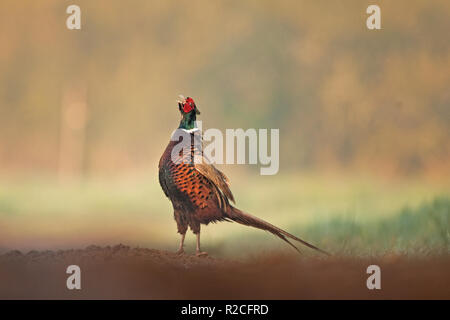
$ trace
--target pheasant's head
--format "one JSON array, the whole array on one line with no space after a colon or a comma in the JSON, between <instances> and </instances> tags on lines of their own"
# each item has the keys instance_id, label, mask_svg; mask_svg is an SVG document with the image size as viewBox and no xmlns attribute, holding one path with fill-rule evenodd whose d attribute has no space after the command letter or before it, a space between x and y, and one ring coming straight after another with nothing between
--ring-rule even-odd
<instances>
[{"instance_id":1,"label":"pheasant's head","mask_svg":"<svg viewBox=\"0 0 450 320\"><path fill-rule=\"evenodd\" d=\"M191 113L200 114L199 110L198 110L194 101L191 97L184 98L184 96L180 95L179 98L181 99L177 100L179 108L180 111L182 115L185 115Z\"/></svg>"},{"instance_id":2,"label":"pheasant's head","mask_svg":"<svg viewBox=\"0 0 450 320\"><path fill-rule=\"evenodd\" d=\"M191 97L184 98L184 96L180 95L179 97L180 99L176 102L178 102L178 106L182 117L179 128L185 129L189 130L195 128L196 115L200 114L200 112L197 107L194 101Z\"/></svg>"}]
</instances>

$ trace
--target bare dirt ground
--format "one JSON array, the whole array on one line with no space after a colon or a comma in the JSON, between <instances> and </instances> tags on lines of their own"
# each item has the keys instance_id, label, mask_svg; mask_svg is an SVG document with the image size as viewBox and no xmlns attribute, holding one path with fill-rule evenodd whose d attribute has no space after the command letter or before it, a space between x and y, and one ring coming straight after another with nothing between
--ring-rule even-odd
<instances>
[{"instance_id":1,"label":"bare dirt ground","mask_svg":"<svg viewBox=\"0 0 450 320\"><path fill-rule=\"evenodd\" d=\"M0 256L0 299L450 299L450 255L424 258L414 258L395 255L369 259L347 257L309 258L298 255L284 255L276 253L265 254L242 261L232 261L209 257L199 257L143 248L131 248L122 244L111 247L90 246L82 250L46 251L32 251L25 254L17 251L11 251ZM366 267L374 263L381 267L381 290L368 290L366 286L367 276ZM67 290L66 285L67 276L66 267L74 264L81 267L81 290Z\"/></svg>"}]
</instances>

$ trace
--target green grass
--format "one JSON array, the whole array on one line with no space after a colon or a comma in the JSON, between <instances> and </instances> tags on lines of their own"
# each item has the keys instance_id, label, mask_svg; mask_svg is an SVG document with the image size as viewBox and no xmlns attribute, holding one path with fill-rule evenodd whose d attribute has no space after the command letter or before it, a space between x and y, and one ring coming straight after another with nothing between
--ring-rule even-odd
<instances>
[{"instance_id":1,"label":"green grass","mask_svg":"<svg viewBox=\"0 0 450 320\"><path fill-rule=\"evenodd\" d=\"M312 241L320 243L336 253L350 255L374 255L392 253L406 254L415 253L421 254L449 252L449 245L450 235L449 231L450 223L450 198L442 197L421 205L414 209L405 207L390 217L379 219L369 219L363 223L344 218L336 218L307 226L298 228L299 232Z\"/></svg>"},{"instance_id":2,"label":"green grass","mask_svg":"<svg viewBox=\"0 0 450 320\"><path fill-rule=\"evenodd\" d=\"M364 177L334 177L318 175L279 175L272 177L242 175L238 173L234 176L232 171L230 177L239 208L260 217L333 253L347 255L376 255L394 253L420 254L449 253L450 200L448 185L418 181L404 181L386 180ZM63 184L51 179L2 179L0 185L0 242L4 248L36 249L86 246L93 243L102 245L121 243L171 250L176 249L178 237L170 203L164 196L154 175L146 174L138 176L118 179L93 179ZM268 233L231 223L217 223L202 228L203 249L220 256L245 256L271 250L293 250ZM187 250L191 252L194 248L194 238L190 233L187 238Z\"/></svg>"},{"instance_id":3,"label":"green grass","mask_svg":"<svg viewBox=\"0 0 450 320\"><path fill-rule=\"evenodd\" d=\"M390 254L425 255L444 254L450 253L450 197L440 197L414 208L406 207L386 217L379 218L370 217L361 221L350 217L337 215L329 219L323 219L307 224L293 224L284 228L290 232L328 251L333 254L351 256L376 256ZM220 242L213 249L218 253L231 255L233 250L243 251L245 254L252 251L257 253L263 244L265 250L274 250L279 247L276 239L270 244L267 238L273 236L262 233L255 234L252 230L252 236L241 234L229 240L227 244ZM312 254L312 251L299 245L300 249L307 254Z\"/></svg>"}]
</instances>

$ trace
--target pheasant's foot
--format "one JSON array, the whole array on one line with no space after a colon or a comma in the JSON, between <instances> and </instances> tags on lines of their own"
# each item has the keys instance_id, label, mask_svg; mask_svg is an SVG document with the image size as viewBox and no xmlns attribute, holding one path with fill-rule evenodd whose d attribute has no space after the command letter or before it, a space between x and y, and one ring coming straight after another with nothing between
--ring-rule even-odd
<instances>
[{"instance_id":1,"label":"pheasant's foot","mask_svg":"<svg viewBox=\"0 0 450 320\"><path fill-rule=\"evenodd\" d=\"M183 248L181 248L177 250L176 253L178 255L183 255L185 252Z\"/></svg>"},{"instance_id":2,"label":"pheasant's foot","mask_svg":"<svg viewBox=\"0 0 450 320\"><path fill-rule=\"evenodd\" d=\"M197 251L196 254L197 257L204 257L208 256L208 253L207 252Z\"/></svg>"},{"instance_id":3,"label":"pheasant's foot","mask_svg":"<svg viewBox=\"0 0 450 320\"><path fill-rule=\"evenodd\" d=\"M199 231L196 235L197 239L196 252L196 256L199 257L206 257L208 254L206 252L202 252L201 250L200 243L200 233Z\"/></svg>"}]
</instances>

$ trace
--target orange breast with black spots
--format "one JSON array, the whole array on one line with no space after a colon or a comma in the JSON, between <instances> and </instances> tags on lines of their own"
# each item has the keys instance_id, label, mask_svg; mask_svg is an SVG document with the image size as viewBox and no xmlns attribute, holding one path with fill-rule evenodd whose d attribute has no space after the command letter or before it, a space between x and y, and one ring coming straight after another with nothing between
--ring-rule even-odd
<instances>
[{"instance_id":1,"label":"orange breast with black spots","mask_svg":"<svg viewBox=\"0 0 450 320\"><path fill-rule=\"evenodd\" d=\"M178 164L173 166L173 180L178 189L187 197L188 197L191 203L196 207L203 209L208 207L210 200L212 200L213 192L211 183L199 173L195 169L193 165L189 164Z\"/></svg>"},{"instance_id":2,"label":"orange breast with black spots","mask_svg":"<svg viewBox=\"0 0 450 320\"><path fill-rule=\"evenodd\" d=\"M216 194L214 191L215 186L205 177L196 170L193 164L186 159L182 159L182 155L173 162L171 158L171 145L170 143L160 164L160 170L163 169L165 173L165 180L169 194L170 199L174 202L181 204L185 208L192 208L192 212L188 212L193 215L201 222L206 223L217 220L222 220L222 214Z\"/></svg>"}]
</instances>

